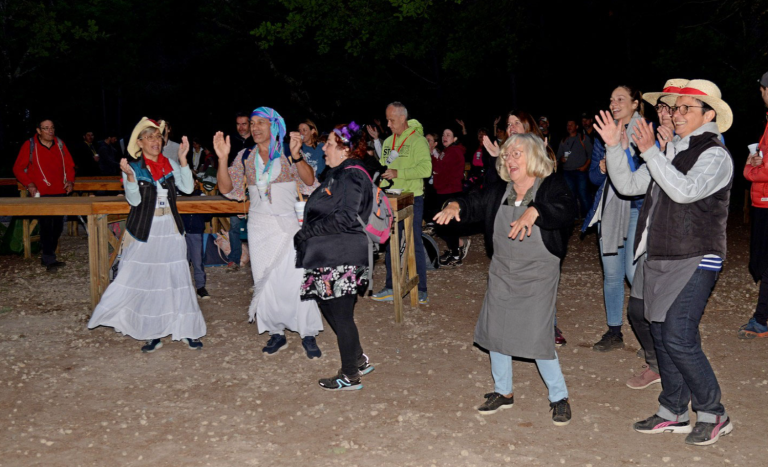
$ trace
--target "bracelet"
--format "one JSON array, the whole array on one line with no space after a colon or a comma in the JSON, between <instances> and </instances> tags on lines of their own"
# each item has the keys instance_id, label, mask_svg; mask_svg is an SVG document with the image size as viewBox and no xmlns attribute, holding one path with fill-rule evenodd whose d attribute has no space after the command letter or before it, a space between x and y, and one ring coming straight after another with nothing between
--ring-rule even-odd
<instances>
[{"instance_id":1,"label":"bracelet","mask_svg":"<svg viewBox=\"0 0 768 467\"><path fill-rule=\"evenodd\" d=\"M292 154L291 156L291 159L294 164L300 162L305 159L304 158L302 154L298 159L296 159L294 158Z\"/></svg>"}]
</instances>

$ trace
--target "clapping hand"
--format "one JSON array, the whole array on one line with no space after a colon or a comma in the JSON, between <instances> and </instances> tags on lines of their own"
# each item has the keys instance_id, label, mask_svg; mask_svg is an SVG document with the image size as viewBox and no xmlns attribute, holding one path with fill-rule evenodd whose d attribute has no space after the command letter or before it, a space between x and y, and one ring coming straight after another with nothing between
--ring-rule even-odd
<instances>
[{"instance_id":1,"label":"clapping hand","mask_svg":"<svg viewBox=\"0 0 768 467\"><path fill-rule=\"evenodd\" d=\"M642 154L655 145L655 136L653 127L651 123L643 120L639 120L634 128L635 130L631 137Z\"/></svg>"},{"instance_id":2,"label":"clapping hand","mask_svg":"<svg viewBox=\"0 0 768 467\"><path fill-rule=\"evenodd\" d=\"M178 155L179 161L181 167L185 167L189 164L186 157L190 149L190 145L187 136L182 136L182 141L179 147Z\"/></svg>"},{"instance_id":3,"label":"clapping hand","mask_svg":"<svg viewBox=\"0 0 768 467\"><path fill-rule=\"evenodd\" d=\"M657 138L660 144L660 148L662 152L666 150L666 144L672 140L674 136L674 132L666 126L661 125L657 129Z\"/></svg>"},{"instance_id":4,"label":"clapping hand","mask_svg":"<svg viewBox=\"0 0 768 467\"><path fill-rule=\"evenodd\" d=\"M223 132L220 131L215 133L213 140L213 144L214 150L218 157L220 162L227 164L229 153L231 149L230 138L229 136L224 136Z\"/></svg>"},{"instance_id":5,"label":"clapping hand","mask_svg":"<svg viewBox=\"0 0 768 467\"><path fill-rule=\"evenodd\" d=\"M500 149L498 144L499 143L495 141L492 143L487 135L483 135L483 146L489 153L493 157L497 157L499 153Z\"/></svg>"},{"instance_id":6,"label":"clapping hand","mask_svg":"<svg viewBox=\"0 0 768 467\"><path fill-rule=\"evenodd\" d=\"M620 143L621 133L621 125L618 125L614 120L611 114L607 111L600 111L600 113L595 116L594 128L603 139L605 143L606 147L618 145Z\"/></svg>"}]
</instances>

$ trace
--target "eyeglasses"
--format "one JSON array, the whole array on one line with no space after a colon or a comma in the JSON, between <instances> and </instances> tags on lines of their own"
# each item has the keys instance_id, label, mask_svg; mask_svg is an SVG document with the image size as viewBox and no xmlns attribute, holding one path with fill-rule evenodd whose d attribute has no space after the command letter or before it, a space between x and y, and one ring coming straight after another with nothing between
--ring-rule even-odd
<instances>
[{"instance_id":1,"label":"eyeglasses","mask_svg":"<svg viewBox=\"0 0 768 467\"><path fill-rule=\"evenodd\" d=\"M163 137L159 134L152 134L139 138L140 139L145 140L149 142L161 141Z\"/></svg>"},{"instance_id":2,"label":"eyeglasses","mask_svg":"<svg viewBox=\"0 0 768 467\"><path fill-rule=\"evenodd\" d=\"M502 153L501 156L502 160L507 160L510 155L511 157L515 159L519 159L524 153L521 151L514 150L509 153Z\"/></svg>"},{"instance_id":3,"label":"eyeglasses","mask_svg":"<svg viewBox=\"0 0 768 467\"><path fill-rule=\"evenodd\" d=\"M656 112L660 114L666 112L671 114L672 112L669 105L662 103L658 103L658 104L654 106Z\"/></svg>"},{"instance_id":4,"label":"eyeglasses","mask_svg":"<svg viewBox=\"0 0 768 467\"><path fill-rule=\"evenodd\" d=\"M689 108L705 108L702 106L696 106L683 105L679 106L670 106L669 108L670 114L674 114L677 111L679 111L680 115L686 115L688 112Z\"/></svg>"},{"instance_id":5,"label":"eyeglasses","mask_svg":"<svg viewBox=\"0 0 768 467\"><path fill-rule=\"evenodd\" d=\"M53 126L49 126L51 127L41 127L39 128L43 131L55 131L55 127Z\"/></svg>"}]
</instances>

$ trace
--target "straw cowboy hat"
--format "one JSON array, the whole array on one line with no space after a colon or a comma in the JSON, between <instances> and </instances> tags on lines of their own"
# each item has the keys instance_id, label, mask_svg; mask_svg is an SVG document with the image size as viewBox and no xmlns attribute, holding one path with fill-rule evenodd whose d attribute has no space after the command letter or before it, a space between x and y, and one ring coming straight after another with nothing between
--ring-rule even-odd
<instances>
[{"instance_id":1,"label":"straw cowboy hat","mask_svg":"<svg viewBox=\"0 0 768 467\"><path fill-rule=\"evenodd\" d=\"M643 94L643 100L655 106L661 97L662 102L669 105L675 105L676 96L670 96L670 95L678 92L690 82L686 79L669 79L664 85L662 92L652 92Z\"/></svg>"},{"instance_id":2,"label":"straw cowboy hat","mask_svg":"<svg viewBox=\"0 0 768 467\"><path fill-rule=\"evenodd\" d=\"M145 117L143 117L134 129L130 138L127 150L130 156L137 160L141 150L138 145L137 141L141 132L150 127L160 130L161 134L165 131L165 121L161 120L158 122Z\"/></svg>"},{"instance_id":3,"label":"straw cowboy hat","mask_svg":"<svg viewBox=\"0 0 768 467\"><path fill-rule=\"evenodd\" d=\"M697 79L691 80L677 92L669 94L672 96L679 97L686 96L695 98L705 103L714 109L716 113L716 123L720 132L723 133L729 129L733 122L733 113L730 107L721 97L721 92L717 85L710 81L706 80Z\"/></svg>"}]
</instances>

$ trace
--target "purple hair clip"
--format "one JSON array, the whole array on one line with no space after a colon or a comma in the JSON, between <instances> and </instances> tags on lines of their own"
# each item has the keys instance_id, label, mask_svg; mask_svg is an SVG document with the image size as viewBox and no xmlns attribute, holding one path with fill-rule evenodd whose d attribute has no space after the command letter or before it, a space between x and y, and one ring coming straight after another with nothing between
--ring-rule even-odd
<instances>
[{"instance_id":1,"label":"purple hair clip","mask_svg":"<svg viewBox=\"0 0 768 467\"><path fill-rule=\"evenodd\" d=\"M344 143L348 145L352 137L352 134L356 133L360 128L353 120L349 125L345 126L340 129L333 129L334 132L339 138Z\"/></svg>"}]
</instances>

